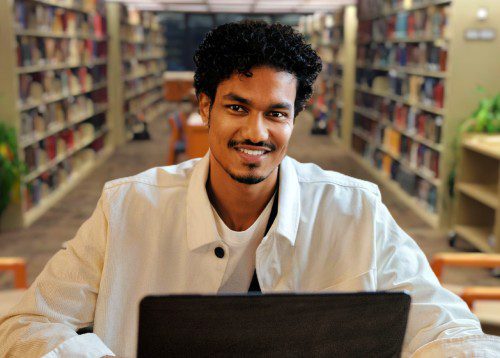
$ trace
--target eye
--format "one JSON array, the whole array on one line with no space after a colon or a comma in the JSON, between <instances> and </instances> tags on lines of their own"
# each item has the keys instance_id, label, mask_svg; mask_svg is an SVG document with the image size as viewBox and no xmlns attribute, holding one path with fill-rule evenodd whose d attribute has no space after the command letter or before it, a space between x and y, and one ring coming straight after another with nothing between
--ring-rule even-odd
<instances>
[{"instance_id":1,"label":"eye","mask_svg":"<svg viewBox=\"0 0 500 358\"><path fill-rule=\"evenodd\" d=\"M245 112L245 111L244 107L243 107L239 105L227 105L229 106L225 106L228 108L232 110L233 111L238 112L242 113L240 112Z\"/></svg>"},{"instance_id":2,"label":"eye","mask_svg":"<svg viewBox=\"0 0 500 358\"><path fill-rule=\"evenodd\" d=\"M282 112L273 111L273 112L268 113L273 117L282 119L287 117L287 114Z\"/></svg>"}]
</instances>

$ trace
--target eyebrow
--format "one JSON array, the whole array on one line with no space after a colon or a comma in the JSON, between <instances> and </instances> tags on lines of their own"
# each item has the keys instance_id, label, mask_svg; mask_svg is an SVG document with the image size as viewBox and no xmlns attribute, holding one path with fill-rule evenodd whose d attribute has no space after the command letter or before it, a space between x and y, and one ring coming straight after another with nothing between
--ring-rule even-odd
<instances>
[{"instance_id":1,"label":"eyebrow","mask_svg":"<svg viewBox=\"0 0 500 358\"><path fill-rule=\"evenodd\" d=\"M233 93L230 93L223 96L223 99L227 99L236 101L244 104L251 105L252 103L251 101L238 95ZM268 108L271 109L284 109L291 110L292 108L291 104L287 102L280 102L278 103L273 104Z\"/></svg>"}]
</instances>

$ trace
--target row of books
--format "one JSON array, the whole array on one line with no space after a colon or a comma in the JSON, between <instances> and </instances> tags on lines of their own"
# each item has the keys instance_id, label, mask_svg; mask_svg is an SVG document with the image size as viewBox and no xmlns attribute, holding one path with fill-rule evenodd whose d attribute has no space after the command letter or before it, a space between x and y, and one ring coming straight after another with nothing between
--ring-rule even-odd
<instances>
[{"instance_id":1,"label":"row of books","mask_svg":"<svg viewBox=\"0 0 500 358\"><path fill-rule=\"evenodd\" d=\"M358 85L367 86L370 88L375 88L380 92L402 97L411 103L422 103L427 106L432 106L438 108L444 108L445 89L444 80L431 77L425 77L403 73L388 72L367 68L357 68L356 80Z\"/></svg>"},{"instance_id":2,"label":"row of books","mask_svg":"<svg viewBox=\"0 0 500 358\"><path fill-rule=\"evenodd\" d=\"M162 116L167 116L168 105L166 101L161 101L159 100L140 111L125 117L125 125L129 134L138 139L145 139L149 137L147 133L147 123L160 118Z\"/></svg>"},{"instance_id":3,"label":"row of books","mask_svg":"<svg viewBox=\"0 0 500 358\"><path fill-rule=\"evenodd\" d=\"M163 46L151 44L152 43L136 44L126 42L121 44L121 53L124 58L137 58L151 56L164 56L165 52Z\"/></svg>"},{"instance_id":4,"label":"row of books","mask_svg":"<svg viewBox=\"0 0 500 358\"><path fill-rule=\"evenodd\" d=\"M358 9L357 7L358 18L362 21L384 14L387 10L387 0L358 0Z\"/></svg>"},{"instance_id":5,"label":"row of books","mask_svg":"<svg viewBox=\"0 0 500 358\"><path fill-rule=\"evenodd\" d=\"M143 92L148 91L161 86L163 82L161 78L152 76L150 77L145 77L133 80L134 81L127 81L124 83L125 97L127 99L143 93Z\"/></svg>"},{"instance_id":6,"label":"row of books","mask_svg":"<svg viewBox=\"0 0 500 358\"><path fill-rule=\"evenodd\" d=\"M125 103L125 113L137 113L145 110L152 104L158 100L163 98L163 88L158 88L140 95L131 99Z\"/></svg>"},{"instance_id":7,"label":"row of books","mask_svg":"<svg viewBox=\"0 0 500 358\"><path fill-rule=\"evenodd\" d=\"M391 154L395 155L400 162L404 163L408 163L410 167L416 168L427 176L435 178L439 178L439 163L440 153L427 146L415 141L411 138L403 135L398 131L388 126L383 129L383 147L390 151Z\"/></svg>"},{"instance_id":8,"label":"row of books","mask_svg":"<svg viewBox=\"0 0 500 358\"><path fill-rule=\"evenodd\" d=\"M150 29L139 26L135 26L127 24L121 24L120 30L121 38L124 41L142 43L147 43L164 44L164 39L163 34L159 31L151 31Z\"/></svg>"},{"instance_id":9,"label":"row of books","mask_svg":"<svg viewBox=\"0 0 500 358\"><path fill-rule=\"evenodd\" d=\"M21 125L20 130L21 138L21 142L32 140L36 140L38 136L42 136L49 131L61 129L89 118L100 111L105 105L106 101L98 102L101 98L88 94L66 99L62 101L51 103L43 107L41 106L28 111L22 112L21 117ZM105 93L98 95L105 96Z\"/></svg>"},{"instance_id":10,"label":"row of books","mask_svg":"<svg viewBox=\"0 0 500 358\"><path fill-rule=\"evenodd\" d=\"M82 62L87 62L105 58L107 54L107 44L104 42L96 41L89 39L44 38L29 36L18 36L17 41L17 60L18 66L52 65L59 64L70 64Z\"/></svg>"},{"instance_id":11,"label":"row of books","mask_svg":"<svg viewBox=\"0 0 500 358\"><path fill-rule=\"evenodd\" d=\"M384 4L383 11L387 12L400 11L403 9L406 9L418 6L432 5L436 3L431 0L385 0Z\"/></svg>"},{"instance_id":12,"label":"row of books","mask_svg":"<svg viewBox=\"0 0 500 358\"><path fill-rule=\"evenodd\" d=\"M406 11L402 11L388 17L365 21L361 21L359 25L358 37L361 42L374 41L379 41L403 39L426 38L448 38L449 6L430 6L424 9L410 12Z\"/></svg>"},{"instance_id":13,"label":"row of books","mask_svg":"<svg viewBox=\"0 0 500 358\"><path fill-rule=\"evenodd\" d=\"M322 33L321 40L323 44L337 44L341 42L343 40L344 36L344 31L343 27L339 27L335 26L336 27L325 28L325 29Z\"/></svg>"},{"instance_id":14,"label":"row of books","mask_svg":"<svg viewBox=\"0 0 500 358\"><path fill-rule=\"evenodd\" d=\"M122 72L126 78L132 78L149 75L151 74L155 75L163 73L166 69L166 64L164 60L154 59L156 60L140 61L142 62L134 61L127 61L123 62L122 66L123 66Z\"/></svg>"},{"instance_id":15,"label":"row of books","mask_svg":"<svg viewBox=\"0 0 500 358\"><path fill-rule=\"evenodd\" d=\"M354 150L362 156L372 165L384 173L401 187L406 193L415 198L430 212L437 212L437 187L427 180L420 176L403 164L396 160L386 153L375 146L354 135L352 139Z\"/></svg>"},{"instance_id":16,"label":"row of books","mask_svg":"<svg viewBox=\"0 0 500 358\"><path fill-rule=\"evenodd\" d=\"M436 144L441 142L443 119L441 116L435 115L386 98L380 97L365 93L360 92L356 92L355 104L359 111L363 113L369 113L365 116L381 121L389 121L397 128L403 131L409 135L415 135Z\"/></svg>"},{"instance_id":17,"label":"row of books","mask_svg":"<svg viewBox=\"0 0 500 358\"><path fill-rule=\"evenodd\" d=\"M318 45L320 44L315 44L314 47L324 64L332 63L334 60L334 52L331 47L323 46Z\"/></svg>"},{"instance_id":18,"label":"row of books","mask_svg":"<svg viewBox=\"0 0 500 358\"><path fill-rule=\"evenodd\" d=\"M343 108L340 103L343 103L343 92L342 87L343 86L336 82L333 85L332 96L333 94L333 103L331 104L331 108L328 133L335 132L339 138L341 136L342 126L342 116Z\"/></svg>"},{"instance_id":19,"label":"row of books","mask_svg":"<svg viewBox=\"0 0 500 358\"><path fill-rule=\"evenodd\" d=\"M323 59L323 63L322 74L325 78L326 81L328 78L332 78L335 75L336 67L334 63L330 61L325 61L325 59L321 56L319 56Z\"/></svg>"},{"instance_id":20,"label":"row of books","mask_svg":"<svg viewBox=\"0 0 500 358\"><path fill-rule=\"evenodd\" d=\"M331 62L326 62L323 58L323 68L315 84L314 95L311 102L311 110L316 123L315 126L322 130L326 129L327 122L330 115L329 113L333 107L334 101L334 92L332 78L334 70L334 64Z\"/></svg>"},{"instance_id":21,"label":"row of books","mask_svg":"<svg viewBox=\"0 0 500 358\"><path fill-rule=\"evenodd\" d=\"M86 122L64 130L46 138L34 144L24 148L25 162L30 172L32 172L60 156L65 155L68 151L93 140L96 130L92 123Z\"/></svg>"},{"instance_id":22,"label":"row of books","mask_svg":"<svg viewBox=\"0 0 500 358\"><path fill-rule=\"evenodd\" d=\"M335 103L339 103L343 102L343 96L342 85L337 82L334 82L332 88L331 95L335 102Z\"/></svg>"},{"instance_id":23,"label":"row of books","mask_svg":"<svg viewBox=\"0 0 500 358\"><path fill-rule=\"evenodd\" d=\"M160 25L158 16L155 13L151 12L140 11L133 7L121 7L121 19L124 19L122 23L126 24L141 27L146 28L144 29L159 30L160 29Z\"/></svg>"},{"instance_id":24,"label":"row of books","mask_svg":"<svg viewBox=\"0 0 500 358\"><path fill-rule=\"evenodd\" d=\"M390 176L391 179L397 182L402 189L410 195L416 198L428 211L433 213L437 212L437 187L428 181L420 177L397 161L382 151L376 151L374 158L375 160L375 166Z\"/></svg>"},{"instance_id":25,"label":"row of books","mask_svg":"<svg viewBox=\"0 0 500 358\"><path fill-rule=\"evenodd\" d=\"M145 108L143 112L145 122L150 122L155 119L156 119L161 115L165 114L165 116L168 109L168 103L162 99Z\"/></svg>"},{"instance_id":26,"label":"row of books","mask_svg":"<svg viewBox=\"0 0 500 358\"><path fill-rule=\"evenodd\" d=\"M414 6L429 5L433 4L433 0L358 0L358 15L361 21L377 17L381 17L394 12L400 11L404 8L408 9Z\"/></svg>"},{"instance_id":27,"label":"row of books","mask_svg":"<svg viewBox=\"0 0 500 358\"><path fill-rule=\"evenodd\" d=\"M105 83L106 73L106 66L95 66L93 67L80 67L69 69L55 70L33 73L35 74L23 74L19 75L19 93L20 105L36 105L46 101L50 101L56 99L62 99L70 95L76 95L82 92L90 91L97 85Z\"/></svg>"},{"instance_id":28,"label":"row of books","mask_svg":"<svg viewBox=\"0 0 500 358\"><path fill-rule=\"evenodd\" d=\"M74 35L91 35L99 37L105 36L106 32L105 18L97 12L90 14L82 13L48 5L43 3L39 3L28 1L15 1L14 10L15 25L17 30L32 30L57 34Z\"/></svg>"},{"instance_id":29,"label":"row of books","mask_svg":"<svg viewBox=\"0 0 500 358\"><path fill-rule=\"evenodd\" d=\"M101 151L104 146L105 141L105 137L100 137L93 142L90 146L65 159L56 166L43 173L35 179L27 183L25 190L25 196L26 209L29 210L39 205L41 201L47 197L53 192L57 190L62 185L72 178L72 174L80 172L88 163L93 161L94 159Z\"/></svg>"},{"instance_id":30,"label":"row of books","mask_svg":"<svg viewBox=\"0 0 500 358\"><path fill-rule=\"evenodd\" d=\"M341 78L343 75L343 66L335 62L325 62L327 61L323 62L323 66L325 74L330 80L334 77Z\"/></svg>"},{"instance_id":31,"label":"row of books","mask_svg":"<svg viewBox=\"0 0 500 358\"><path fill-rule=\"evenodd\" d=\"M412 138L404 135L390 126L387 126L380 122L376 122L357 114L354 119L354 127L359 129L369 137L372 144L378 147L383 151L390 155L395 159L421 174L425 178L439 178L439 163L440 153L421 143L416 141Z\"/></svg>"},{"instance_id":32,"label":"row of books","mask_svg":"<svg viewBox=\"0 0 500 358\"><path fill-rule=\"evenodd\" d=\"M338 10L332 14L326 14L318 20L322 22L320 25L321 36L321 40L323 44L329 43L338 44L342 42L344 38L344 33L343 20L344 14L342 10Z\"/></svg>"},{"instance_id":33,"label":"row of books","mask_svg":"<svg viewBox=\"0 0 500 358\"><path fill-rule=\"evenodd\" d=\"M101 0L43 0L39 2L44 3L49 6L56 6L56 4L63 7L68 8L77 9L85 12L91 14L96 13L94 12L104 13L104 2ZM49 5L52 3L53 5ZM35 0L33 1L39 1Z\"/></svg>"},{"instance_id":34,"label":"row of books","mask_svg":"<svg viewBox=\"0 0 500 358\"><path fill-rule=\"evenodd\" d=\"M343 72L342 67L339 63L342 53L342 45L344 37L343 21L344 17L343 11L337 11L331 14L319 14L301 17L299 24L304 34L310 36L312 46L318 51L323 62L323 69L317 81L313 97L310 103L311 110L314 118L313 126L311 130L312 134L329 134L340 128L341 124L337 114L338 110L335 102L340 100L342 94L338 81L337 83L332 79L341 77Z\"/></svg>"},{"instance_id":35,"label":"row of books","mask_svg":"<svg viewBox=\"0 0 500 358\"><path fill-rule=\"evenodd\" d=\"M377 44L373 43L368 45L358 46L357 55L358 63L363 66L389 67L392 66L404 67L429 71L446 71L447 67L447 62L448 52L446 48L426 42L416 44Z\"/></svg>"},{"instance_id":36,"label":"row of books","mask_svg":"<svg viewBox=\"0 0 500 358\"><path fill-rule=\"evenodd\" d=\"M148 123L156 119L162 115L166 115L168 108L168 103L163 100L159 100L146 107L141 111L139 111L126 117L126 121L125 122L127 127L129 131L134 132L133 127L138 124Z\"/></svg>"}]
</instances>

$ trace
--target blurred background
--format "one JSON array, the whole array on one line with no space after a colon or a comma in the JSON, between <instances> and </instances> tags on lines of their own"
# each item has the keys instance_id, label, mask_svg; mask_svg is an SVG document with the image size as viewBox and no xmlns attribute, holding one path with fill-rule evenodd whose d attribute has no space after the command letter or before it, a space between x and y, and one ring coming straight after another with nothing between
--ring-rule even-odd
<instances>
[{"instance_id":1,"label":"blurred background","mask_svg":"<svg viewBox=\"0 0 500 358\"><path fill-rule=\"evenodd\" d=\"M105 181L136 174L151 167L169 165L204 155L208 149L206 129L199 118L193 87L193 53L208 31L226 22L254 19L294 26L320 55L324 65L307 108L297 119L288 154L296 159L377 183L393 216L424 251L443 284L461 295L477 314L488 333L500 333L500 203L499 199L500 123L500 2L496 0L135 0L112 1L84 0L0 0L0 47L6 51L0 58L0 314L10 307L44 267L49 259L92 213Z\"/></svg>"}]
</instances>

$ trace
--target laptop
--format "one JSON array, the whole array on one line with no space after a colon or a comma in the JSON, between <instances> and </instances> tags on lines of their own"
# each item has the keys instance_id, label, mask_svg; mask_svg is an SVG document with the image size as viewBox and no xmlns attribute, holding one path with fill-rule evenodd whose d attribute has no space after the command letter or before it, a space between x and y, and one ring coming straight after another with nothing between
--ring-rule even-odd
<instances>
[{"instance_id":1,"label":"laptop","mask_svg":"<svg viewBox=\"0 0 500 358\"><path fill-rule=\"evenodd\" d=\"M140 303L137 357L354 357L358 356L399 357L402 349L411 299L406 293L381 292L365 293L319 294L219 295L215 296L188 295L147 296Z\"/></svg>"}]
</instances>

